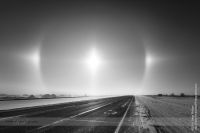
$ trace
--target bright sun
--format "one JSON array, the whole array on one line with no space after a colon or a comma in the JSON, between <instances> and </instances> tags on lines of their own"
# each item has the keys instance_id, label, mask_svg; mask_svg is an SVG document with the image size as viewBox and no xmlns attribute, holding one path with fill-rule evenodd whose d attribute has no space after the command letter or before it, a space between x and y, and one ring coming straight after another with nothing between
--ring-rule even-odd
<instances>
[{"instance_id":1,"label":"bright sun","mask_svg":"<svg viewBox=\"0 0 200 133\"><path fill-rule=\"evenodd\" d=\"M146 66L151 66L153 64L154 60L152 56L148 55L147 57L146 55L145 63L146 61Z\"/></svg>"},{"instance_id":2,"label":"bright sun","mask_svg":"<svg viewBox=\"0 0 200 133\"><path fill-rule=\"evenodd\" d=\"M90 52L89 56L86 61L87 64L92 73L96 73L97 69L98 69L102 62L101 59L98 54L96 50L97 49L92 49L91 54Z\"/></svg>"},{"instance_id":3,"label":"bright sun","mask_svg":"<svg viewBox=\"0 0 200 133\"><path fill-rule=\"evenodd\" d=\"M36 51L35 51L31 54L29 58L30 58L31 62L37 67L39 67L40 63L40 55L38 50Z\"/></svg>"}]
</instances>

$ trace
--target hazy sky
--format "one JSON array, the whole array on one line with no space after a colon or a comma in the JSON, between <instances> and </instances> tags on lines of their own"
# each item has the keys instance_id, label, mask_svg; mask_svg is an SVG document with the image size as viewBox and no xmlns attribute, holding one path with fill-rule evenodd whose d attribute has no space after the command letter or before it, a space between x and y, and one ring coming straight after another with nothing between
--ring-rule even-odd
<instances>
[{"instance_id":1,"label":"hazy sky","mask_svg":"<svg viewBox=\"0 0 200 133\"><path fill-rule=\"evenodd\" d=\"M200 37L200 16L199 18L200 9L198 4L194 2L188 1L177 2L173 1L146 1L142 0L136 1L125 1L121 2L115 1L90 0L92 1L83 0L70 2L54 0L22 1L11 1L1 2L0 6L0 93L19 94L23 94L32 93L37 94L42 93L75 94L112 94L141 94L174 93L184 92L189 94L193 94L194 83L200 83Z\"/></svg>"}]
</instances>

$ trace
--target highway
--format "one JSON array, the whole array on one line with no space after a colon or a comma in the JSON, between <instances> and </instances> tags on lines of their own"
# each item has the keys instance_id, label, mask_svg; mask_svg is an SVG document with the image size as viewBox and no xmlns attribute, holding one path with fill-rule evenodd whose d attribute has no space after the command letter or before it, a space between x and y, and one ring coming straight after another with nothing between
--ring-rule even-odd
<instances>
[{"instance_id":1,"label":"highway","mask_svg":"<svg viewBox=\"0 0 200 133\"><path fill-rule=\"evenodd\" d=\"M119 97L106 98L91 100L59 104L44 106L33 107L9 110L0 111L0 132L4 133L56 133L54 132L61 133L84 133L88 132L103 133L101 132L110 133L118 133L125 132L131 125L131 121L127 122L127 120L131 120L129 118L133 109L135 101L135 96L123 96Z\"/></svg>"}]
</instances>

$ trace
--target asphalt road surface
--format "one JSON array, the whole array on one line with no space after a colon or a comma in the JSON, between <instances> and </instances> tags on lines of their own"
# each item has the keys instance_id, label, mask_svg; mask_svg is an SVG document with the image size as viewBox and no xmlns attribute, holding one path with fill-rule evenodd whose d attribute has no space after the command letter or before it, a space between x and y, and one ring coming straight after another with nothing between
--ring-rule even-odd
<instances>
[{"instance_id":1,"label":"asphalt road surface","mask_svg":"<svg viewBox=\"0 0 200 133\"><path fill-rule=\"evenodd\" d=\"M131 118L130 116L134 106L135 98L134 96L120 96L122 97L105 98L92 100L84 101L69 103L65 103L53 105L33 107L17 109L10 110L4 111L0 111L0 132L3 133L86 133L90 132L101 133L109 133L128 132L129 128L131 125Z\"/></svg>"}]
</instances>

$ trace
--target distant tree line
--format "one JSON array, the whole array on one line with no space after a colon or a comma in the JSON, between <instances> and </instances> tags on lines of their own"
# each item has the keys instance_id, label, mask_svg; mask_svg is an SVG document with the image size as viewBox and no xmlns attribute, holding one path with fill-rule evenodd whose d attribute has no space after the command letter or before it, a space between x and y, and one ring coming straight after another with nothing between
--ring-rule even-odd
<instances>
[{"instance_id":1,"label":"distant tree line","mask_svg":"<svg viewBox=\"0 0 200 133\"><path fill-rule=\"evenodd\" d=\"M42 94L40 98L54 98L58 97L54 94L44 94L43 96ZM29 99L34 99L39 97L33 95L29 95L28 98Z\"/></svg>"},{"instance_id":2,"label":"distant tree line","mask_svg":"<svg viewBox=\"0 0 200 133\"><path fill-rule=\"evenodd\" d=\"M45 94L37 95L31 94L15 95L4 94L0 94L0 101L9 100L23 100L38 99L45 99L60 98L64 98L79 97L83 97L83 96L73 96L69 94L63 94L59 95L53 94ZM87 96L88 95L84 95L84 97Z\"/></svg>"},{"instance_id":3,"label":"distant tree line","mask_svg":"<svg viewBox=\"0 0 200 133\"><path fill-rule=\"evenodd\" d=\"M173 94L175 93L167 94L163 94L160 93L156 95L162 97L160 96L165 96L178 97L176 96L183 97L187 96L183 93L178 94L180 95Z\"/></svg>"}]
</instances>

